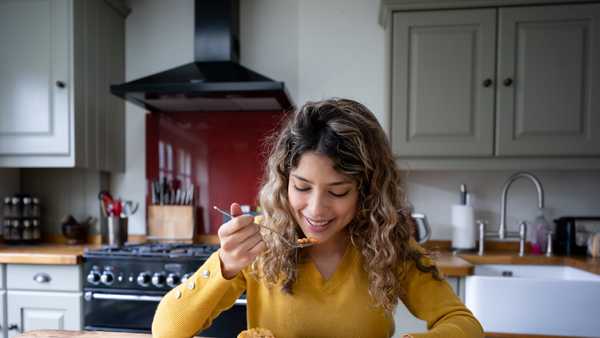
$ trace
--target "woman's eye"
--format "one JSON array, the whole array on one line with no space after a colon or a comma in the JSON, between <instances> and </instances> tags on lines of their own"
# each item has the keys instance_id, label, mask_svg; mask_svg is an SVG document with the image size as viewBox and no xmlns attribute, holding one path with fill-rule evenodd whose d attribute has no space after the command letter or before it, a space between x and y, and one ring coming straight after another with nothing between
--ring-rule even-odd
<instances>
[{"instance_id":1,"label":"woman's eye","mask_svg":"<svg viewBox=\"0 0 600 338\"><path fill-rule=\"evenodd\" d=\"M346 196L349 192L350 191L346 191L346 192L339 194L332 192L330 192L331 195L337 197L342 197Z\"/></svg>"},{"instance_id":2,"label":"woman's eye","mask_svg":"<svg viewBox=\"0 0 600 338\"><path fill-rule=\"evenodd\" d=\"M294 185L295 190L302 192L308 191L310 189L309 187L303 188L298 187Z\"/></svg>"}]
</instances>

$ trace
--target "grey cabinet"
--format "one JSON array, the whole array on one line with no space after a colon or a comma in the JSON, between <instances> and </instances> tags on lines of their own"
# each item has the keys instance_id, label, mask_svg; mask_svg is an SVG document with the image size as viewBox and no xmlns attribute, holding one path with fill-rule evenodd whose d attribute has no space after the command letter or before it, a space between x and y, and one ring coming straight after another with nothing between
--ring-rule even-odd
<instances>
[{"instance_id":1,"label":"grey cabinet","mask_svg":"<svg viewBox=\"0 0 600 338\"><path fill-rule=\"evenodd\" d=\"M600 149L600 63L600 4L572 4L524 7L414 11L407 12L397 11L392 13L391 46L391 123L390 136L395 154L401 157L451 157L470 158L599 156ZM429 9L436 4L428 3Z\"/></svg>"},{"instance_id":2,"label":"grey cabinet","mask_svg":"<svg viewBox=\"0 0 600 338\"><path fill-rule=\"evenodd\" d=\"M124 15L107 1L41 0L9 0L0 2L0 116L0 167L77 167L111 171L124 171L124 102L109 93L109 84L124 82Z\"/></svg>"},{"instance_id":3,"label":"grey cabinet","mask_svg":"<svg viewBox=\"0 0 600 338\"><path fill-rule=\"evenodd\" d=\"M32 330L48 329L65 330L82 330L81 309L81 294L72 294L61 292L12 291L7 291L7 320L9 327L8 337L14 337L20 333Z\"/></svg>"},{"instance_id":4,"label":"grey cabinet","mask_svg":"<svg viewBox=\"0 0 600 338\"><path fill-rule=\"evenodd\" d=\"M600 61L600 4L589 5L549 6L518 8L500 8L499 14L498 80L497 131L496 154L501 156L538 155L600 155Z\"/></svg>"},{"instance_id":5,"label":"grey cabinet","mask_svg":"<svg viewBox=\"0 0 600 338\"><path fill-rule=\"evenodd\" d=\"M495 81L495 55L496 15L494 9L424 12L399 12L393 14L393 57L391 139L396 154L407 156L491 156L493 151L494 86L486 81Z\"/></svg>"},{"instance_id":6,"label":"grey cabinet","mask_svg":"<svg viewBox=\"0 0 600 338\"><path fill-rule=\"evenodd\" d=\"M81 330L83 325L82 298L82 282L81 267L77 265L35 265L7 264L6 269L6 291L3 290L5 296L2 310L6 312L5 333L9 338L26 331L40 329L52 329Z\"/></svg>"}]
</instances>

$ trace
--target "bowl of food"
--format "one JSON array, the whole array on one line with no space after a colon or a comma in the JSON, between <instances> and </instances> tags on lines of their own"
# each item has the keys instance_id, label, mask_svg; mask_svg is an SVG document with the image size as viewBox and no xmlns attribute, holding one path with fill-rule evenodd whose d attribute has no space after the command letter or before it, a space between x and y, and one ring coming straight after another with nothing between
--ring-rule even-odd
<instances>
[{"instance_id":1,"label":"bowl of food","mask_svg":"<svg viewBox=\"0 0 600 338\"><path fill-rule=\"evenodd\" d=\"M243 331L238 334L237 338L275 338L275 337L271 331L267 329L256 327L258 328L253 328L246 330Z\"/></svg>"}]
</instances>

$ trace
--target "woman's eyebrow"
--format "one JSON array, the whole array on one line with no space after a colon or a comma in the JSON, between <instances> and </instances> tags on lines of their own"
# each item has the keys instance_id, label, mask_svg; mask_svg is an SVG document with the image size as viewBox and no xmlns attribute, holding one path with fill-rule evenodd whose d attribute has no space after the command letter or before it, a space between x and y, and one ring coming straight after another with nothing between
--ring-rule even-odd
<instances>
[{"instance_id":1,"label":"woman's eyebrow","mask_svg":"<svg viewBox=\"0 0 600 338\"><path fill-rule=\"evenodd\" d=\"M352 184L352 181L348 180L344 180L342 181L338 181L327 184L329 186L341 185L348 184ZM290 174L294 177L300 180L310 184L314 184L311 181L305 178L295 174Z\"/></svg>"}]
</instances>

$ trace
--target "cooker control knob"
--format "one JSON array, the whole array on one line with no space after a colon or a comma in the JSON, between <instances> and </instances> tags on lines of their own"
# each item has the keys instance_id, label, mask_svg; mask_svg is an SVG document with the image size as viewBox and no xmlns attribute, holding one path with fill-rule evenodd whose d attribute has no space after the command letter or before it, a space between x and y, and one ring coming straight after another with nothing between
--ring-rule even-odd
<instances>
[{"instance_id":1,"label":"cooker control knob","mask_svg":"<svg viewBox=\"0 0 600 338\"><path fill-rule=\"evenodd\" d=\"M140 286L147 287L149 286L151 281L151 277L149 273L147 272L142 272L138 275L137 280L137 282Z\"/></svg>"},{"instance_id":2,"label":"cooker control knob","mask_svg":"<svg viewBox=\"0 0 600 338\"><path fill-rule=\"evenodd\" d=\"M108 271L104 271L101 276L100 279L103 284L107 285L111 285L114 281L114 275L112 272Z\"/></svg>"},{"instance_id":3,"label":"cooker control knob","mask_svg":"<svg viewBox=\"0 0 600 338\"><path fill-rule=\"evenodd\" d=\"M178 285L180 281L180 280L179 276L173 273L169 273L169 274L166 279L166 282L168 286L172 288Z\"/></svg>"},{"instance_id":4,"label":"cooker control knob","mask_svg":"<svg viewBox=\"0 0 600 338\"><path fill-rule=\"evenodd\" d=\"M99 273L95 271L90 271L90 272L87 276L87 280L90 284L97 285L101 282L100 281L101 277Z\"/></svg>"},{"instance_id":5,"label":"cooker control knob","mask_svg":"<svg viewBox=\"0 0 600 338\"><path fill-rule=\"evenodd\" d=\"M154 273L153 277L152 278L152 284L157 287L163 287L165 284L165 274L163 273Z\"/></svg>"}]
</instances>

